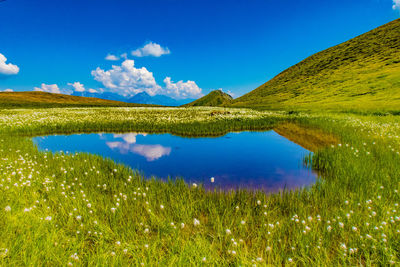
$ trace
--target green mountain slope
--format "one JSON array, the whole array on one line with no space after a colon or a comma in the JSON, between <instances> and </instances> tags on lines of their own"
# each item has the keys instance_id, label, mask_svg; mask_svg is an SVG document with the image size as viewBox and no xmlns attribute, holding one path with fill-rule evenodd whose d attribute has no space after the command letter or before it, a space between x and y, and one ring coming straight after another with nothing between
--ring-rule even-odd
<instances>
[{"instance_id":1,"label":"green mountain slope","mask_svg":"<svg viewBox=\"0 0 400 267\"><path fill-rule=\"evenodd\" d=\"M56 107L109 107L150 106L148 105L127 103L118 101L106 100L90 97L84 97L61 94L55 94L51 93L41 92L27 91L29 92L0 92L0 108L30 108L35 107L39 108Z\"/></svg>"},{"instance_id":2,"label":"green mountain slope","mask_svg":"<svg viewBox=\"0 0 400 267\"><path fill-rule=\"evenodd\" d=\"M182 105L186 107L197 106L227 106L231 104L233 100L233 99L230 95L225 93L220 90L215 90L204 96L190 103L184 105Z\"/></svg>"},{"instance_id":3,"label":"green mountain slope","mask_svg":"<svg viewBox=\"0 0 400 267\"><path fill-rule=\"evenodd\" d=\"M368 110L400 110L400 19L398 19L346 42L318 53L287 69L266 83L247 94L233 101L233 106L258 107L277 109L305 109Z\"/></svg>"}]
</instances>

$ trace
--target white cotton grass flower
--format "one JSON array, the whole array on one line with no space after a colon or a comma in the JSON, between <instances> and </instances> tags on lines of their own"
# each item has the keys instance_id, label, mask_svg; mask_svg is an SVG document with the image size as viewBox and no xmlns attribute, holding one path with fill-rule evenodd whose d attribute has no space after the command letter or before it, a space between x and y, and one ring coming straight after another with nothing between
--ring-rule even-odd
<instances>
[{"instance_id":1,"label":"white cotton grass flower","mask_svg":"<svg viewBox=\"0 0 400 267\"><path fill-rule=\"evenodd\" d=\"M227 235L230 235L231 234L231 230L230 229L226 229L225 231Z\"/></svg>"},{"instance_id":2,"label":"white cotton grass flower","mask_svg":"<svg viewBox=\"0 0 400 267\"><path fill-rule=\"evenodd\" d=\"M214 183L215 179L216 178L212 177L210 179L211 183Z\"/></svg>"},{"instance_id":3,"label":"white cotton grass flower","mask_svg":"<svg viewBox=\"0 0 400 267\"><path fill-rule=\"evenodd\" d=\"M195 188L197 188L198 185L195 183L194 183L191 185Z\"/></svg>"},{"instance_id":4,"label":"white cotton grass flower","mask_svg":"<svg viewBox=\"0 0 400 267\"><path fill-rule=\"evenodd\" d=\"M200 225L200 221L198 219L194 218L193 222L194 226L199 226Z\"/></svg>"},{"instance_id":5,"label":"white cotton grass flower","mask_svg":"<svg viewBox=\"0 0 400 267\"><path fill-rule=\"evenodd\" d=\"M9 252L7 248L2 248L4 249L0 249L0 259L2 257L6 257L8 253Z\"/></svg>"},{"instance_id":6,"label":"white cotton grass flower","mask_svg":"<svg viewBox=\"0 0 400 267\"><path fill-rule=\"evenodd\" d=\"M7 212L10 212L11 211L11 207L10 206L6 206L4 210Z\"/></svg>"},{"instance_id":7,"label":"white cotton grass flower","mask_svg":"<svg viewBox=\"0 0 400 267\"><path fill-rule=\"evenodd\" d=\"M77 253L75 253L71 255L70 258L76 261L79 261L79 258Z\"/></svg>"}]
</instances>

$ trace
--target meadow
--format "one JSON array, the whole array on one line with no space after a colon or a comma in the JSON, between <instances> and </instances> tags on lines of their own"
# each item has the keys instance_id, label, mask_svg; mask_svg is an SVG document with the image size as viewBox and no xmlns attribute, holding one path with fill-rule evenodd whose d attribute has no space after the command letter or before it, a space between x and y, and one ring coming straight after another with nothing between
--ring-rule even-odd
<instances>
[{"instance_id":1,"label":"meadow","mask_svg":"<svg viewBox=\"0 0 400 267\"><path fill-rule=\"evenodd\" d=\"M0 180L0 265L69 265L245 265L382 265L399 264L400 242L399 184L400 164L400 117L391 115L385 116L329 113L273 112L224 108L76 108L54 109L43 109L0 110ZM38 151L31 141L31 136L60 133L95 132L166 132L186 136L222 135L230 131L275 129L313 150L314 154L303 160L322 174L316 184L309 188L272 194L242 190L229 192L207 191L200 185L185 184L182 180L163 182L156 179L146 180L136 171L99 156L82 153L55 153Z\"/></svg>"}]
</instances>

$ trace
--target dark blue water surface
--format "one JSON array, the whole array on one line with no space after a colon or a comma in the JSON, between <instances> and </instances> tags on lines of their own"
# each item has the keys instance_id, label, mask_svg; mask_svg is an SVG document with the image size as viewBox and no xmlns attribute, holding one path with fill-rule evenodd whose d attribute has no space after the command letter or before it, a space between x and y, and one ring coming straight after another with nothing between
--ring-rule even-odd
<instances>
[{"instance_id":1,"label":"dark blue water surface","mask_svg":"<svg viewBox=\"0 0 400 267\"><path fill-rule=\"evenodd\" d=\"M291 189L308 186L315 182L317 175L303 165L303 157L311 152L272 131L265 132L251 132L229 133L221 137L193 138L180 137L169 134L150 134L138 133L116 134L91 134L57 135L32 138L41 150L79 152L87 152L104 156L137 169L147 177L156 176L160 178L174 177L182 177L189 183L203 183L208 188L234 189L238 188L259 189L269 192L275 192L284 188ZM215 182L211 183L210 177L214 177Z\"/></svg>"}]
</instances>

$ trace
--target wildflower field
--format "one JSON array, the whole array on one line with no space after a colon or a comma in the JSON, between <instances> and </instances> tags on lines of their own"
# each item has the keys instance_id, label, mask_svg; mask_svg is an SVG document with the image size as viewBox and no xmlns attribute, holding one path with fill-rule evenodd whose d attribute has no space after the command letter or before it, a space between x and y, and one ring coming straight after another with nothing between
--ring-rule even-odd
<instances>
[{"instance_id":1,"label":"wildflower field","mask_svg":"<svg viewBox=\"0 0 400 267\"><path fill-rule=\"evenodd\" d=\"M244 109L208 108L67 108L62 109L20 109L0 111L0 265L20 266L25 265L69 266L90 265L205 265L344 265L381 265L400 264L400 191L400 117L386 114L380 116L330 113L320 114L257 111ZM320 145L304 161L318 171L321 176L311 188L268 195L262 192L238 191L225 192L207 191L200 185L187 185L182 180L163 182L156 179L146 180L134 170L99 156L88 154L55 153L38 151L31 140L31 136L60 133L97 132L166 132L186 136L221 135L230 131L283 129L292 128L291 136L301 129L311 131ZM330 136L330 141L323 145L323 136Z\"/></svg>"}]
</instances>

